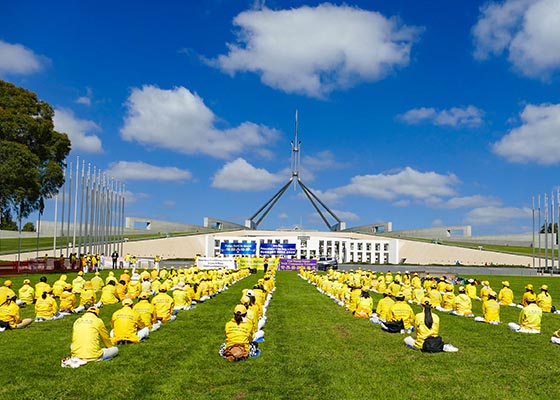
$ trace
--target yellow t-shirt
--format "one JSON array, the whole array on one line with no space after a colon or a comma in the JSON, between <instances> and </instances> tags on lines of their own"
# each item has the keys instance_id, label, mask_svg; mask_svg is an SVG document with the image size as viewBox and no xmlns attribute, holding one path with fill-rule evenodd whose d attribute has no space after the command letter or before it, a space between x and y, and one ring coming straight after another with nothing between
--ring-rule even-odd
<instances>
[{"instance_id":1,"label":"yellow t-shirt","mask_svg":"<svg viewBox=\"0 0 560 400\"><path fill-rule=\"evenodd\" d=\"M74 322L71 348L73 357L78 357L83 360L90 361L99 359L103 353L102 348L100 345L99 338L108 347L113 346L104 324L103 321L91 312L86 312L83 316L79 318Z\"/></svg>"}]
</instances>

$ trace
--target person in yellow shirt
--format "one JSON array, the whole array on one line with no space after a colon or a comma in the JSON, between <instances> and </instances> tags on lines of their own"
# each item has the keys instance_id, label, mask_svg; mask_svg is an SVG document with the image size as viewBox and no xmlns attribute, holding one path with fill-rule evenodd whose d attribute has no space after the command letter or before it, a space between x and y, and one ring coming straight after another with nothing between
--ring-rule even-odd
<instances>
[{"instance_id":1,"label":"person in yellow shirt","mask_svg":"<svg viewBox=\"0 0 560 400\"><path fill-rule=\"evenodd\" d=\"M138 343L148 337L151 330L146 326L139 313L133 310L134 301L127 298L122 301L122 308L113 313L111 321L112 330L110 335L112 338L112 344Z\"/></svg>"},{"instance_id":2,"label":"person in yellow shirt","mask_svg":"<svg viewBox=\"0 0 560 400\"><path fill-rule=\"evenodd\" d=\"M480 284L482 284L482 288L480 290L480 296L479 296L481 301L484 302L488 299L488 294L492 291L489 281L485 280Z\"/></svg>"},{"instance_id":3,"label":"person in yellow shirt","mask_svg":"<svg viewBox=\"0 0 560 400\"><path fill-rule=\"evenodd\" d=\"M19 298L24 304L29 305L33 303L35 295L35 292L33 288L30 284L31 283L29 279L24 279L23 284L23 286L19 289L18 294L19 294Z\"/></svg>"},{"instance_id":4,"label":"person in yellow shirt","mask_svg":"<svg viewBox=\"0 0 560 400\"><path fill-rule=\"evenodd\" d=\"M448 313L453 311L453 307L455 302L455 296L453 292L454 288L452 284L448 283L446 285L444 289L445 291L442 297L442 301L441 306L435 308L439 311Z\"/></svg>"},{"instance_id":5,"label":"person in yellow shirt","mask_svg":"<svg viewBox=\"0 0 560 400\"><path fill-rule=\"evenodd\" d=\"M35 297L36 301L39 297L41 297L43 292L51 292L52 288L51 287L47 282L47 277L45 276L41 276L40 278L40 282L35 285Z\"/></svg>"},{"instance_id":6,"label":"person in yellow shirt","mask_svg":"<svg viewBox=\"0 0 560 400\"><path fill-rule=\"evenodd\" d=\"M476 284L475 280L471 278L472 279L468 279L467 283L465 286L465 291L469 298L473 299L477 299L477 293Z\"/></svg>"},{"instance_id":7,"label":"person in yellow shirt","mask_svg":"<svg viewBox=\"0 0 560 400\"><path fill-rule=\"evenodd\" d=\"M558 330L554 332L550 340L552 344L553 343L556 344L560 344L560 330Z\"/></svg>"},{"instance_id":8,"label":"person in yellow shirt","mask_svg":"<svg viewBox=\"0 0 560 400\"><path fill-rule=\"evenodd\" d=\"M422 350L425 340L430 337L439 337L439 330L440 320L438 315L432 313L431 308L430 299L426 297L422 300L422 312L421 312L415 316L414 327L416 338L409 336L404 339L404 342L407 347L417 350ZM457 348L449 344L445 344L442 351L449 352L458 352Z\"/></svg>"},{"instance_id":9,"label":"person in yellow shirt","mask_svg":"<svg viewBox=\"0 0 560 400\"><path fill-rule=\"evenodd\" d=\"M466 294L466 288L461 285L458 289L459 294L456 296L455 301L453 308L452 315L467 317L473 317L472 308L472 302L471 297Z\"/></svg>"},{"instance_id":10,"label":"person in yellow shirt","mask_svg":"<svg viewBox=\"0 0 560 400\"><path fill-rule=\"evenodd\" d=\"M496 325L500 323L500 306L496 299L497 295L494 291L490 291L487 296L487 300L482 303L482 307L483 317L478 316L474 318L474 321L479 322L483 322L491 324Z\"/></svg>"},{"instance_id":11,"label":"person in yellow shirt","mask_svg":"<svg viewBox=\"0 0 560 400\"><path fill-rule=\"evenodd\" d=\"M115 281L111 280L108 284L103 287L101 291L101 295L100 302L104 305L116 304L120 301L118 297L116 292Z\"/></svg>"},{"instance_id":12,"label":"person in yellow shirt","mask_svg":"<svg viewBox=\"0 0 560 400\"><path fill-rule=\"evenodd\" d=\"M548 292L548 285L543 284L540 288L541 292L537 295L537 305L541 308L544 313L550 313L552 308L552 298Z\"/></svg>"},{"instance_id":13,"label":"person in yellow shirt","mask_svg":"<svg viewBox=\"0 0 560 400\"><path fill-rule=\"evenodd\" d=\"M159 293L153 297L151 302L154 306L156 310L157 315L157 319L163 322L175 321L176 317L174 310L174 301L172 297L167 294L167 288L165 283L158 288Z\"/></svg>"},{"instance_id":14,"label":"person in yellow shirt","mask_svg":"<svg viewBox=\"0 0 560 400\"><path fill-rule=\"evenodd\" d=\"M76 305L76 300L75 296L72 292L72 284L67 283L60 297L60 313L63 315L69 315L73 313Z\"/></svg>"},{"instance_id":15,"label":"person in yellow shirt","mask_svg":"<svg viewBox=\"0 0 560 400\"><path fill-rule=\"evenodd\" d=\"M229 361L237 361L251 357L255 357L259 355L258 344L251 341L253 328L252 323L247 317L247 310L244 305L239 304L234 309L234 317L226 323L224 331L225 331L226 341L220 346L219 355L225 358ZM241 355L236 356L232 349L234 347L242 347L243 351Z\"/></svg>"},{"instance_id":16,"label":"person in yellow shirt","mask_svg":"<svg viewBox=\"0 0 560 400\"><path fill-rule=\"evenodd\" d=\"M512 290L511 290L509 281L502 281L502 288L498 294L498 300L500 305L509 306L515 306L517 305L513 302L514 298L514 295Z\"/></svg>"},{"instance_id":17,"label":"person in yellow shirt","mask_svg":"<svg viewBox=\"0 0 560 400\"><path fill-rule=\"evenodd\" d=\"M525 307L528 305L527 298L531 296L536 296L534 293L534 288L532 284L527 284L525 287L525 292L523 293L521 302L519 306L517 307L521 308Z\"/></svg>"},{"instance_id":18,"label":"person in yellow shirt","mask_svg":"<svg viewBox=\"0 0 560 400\"><path fill-rule=\"evenodd\" d=\"M388 289L386 289L384 296L378 303L376 308L376 312L370 317L370 321L374 323L378 324L382 322L386 322L389 311L391 307L394 303L394 301L391 297L391 291Z\"/></svg>"},{"instance_id":19,"label":"person in yellow shirt","mask_svg":"<svg viewBox=\"0 0 560 400\"><path fill-rule=\"evenodd\" d=\"M100 309L94 306L88 309L86 313L74 322L73 327L71 350L72 357L76 357L86 362L93 361L104 361L109 360L118 355L118 348L112 344L110 337L102 320L98 317ZM100 344L100 339L106 347L102 348Z\"/></svg>"},{"instance_id":20,"label":"person in yellow shirt","mask_svg":"<svg viewBox=\"0 0 560 400\"><path fill-rule=\"evenodd\" d=\"M102 306L102 304L98 304L95 293L92 286L91 281L86 281L83 289L80 295L80 301L79 305L75 310L76 313L79 313L90 307L94 305L98 307Z\"/></svg>"},{"instance_id":21,"label":"person in yellow shirt","mask_svg":"<svg viewBox=\"0 0 560 400\"><path fill-rule=\"evenodd\" d=\"M186 290L186 286L185 282L179 282L173 292L173 298L175 303L174 310L189 310L192 300L188 296L188 294Z\"/></svg>"},{"instance_id":22,"label":"person in yellow shirt","mask_svg":"<svg viewBox=\"0 0 560 400\"><path fill-rule=\"evenodd\" d=\"M141 292L142 290L140 278L140 275L135 273L136 274L133 274L129 283L128 284L127 289L127 293L126 297L130 298L131 299L136 299Z\"/></svg>"},{"instance_id":23,"label":"person in yellow shirt","mask_svg":"<svg viewBox=\"0 0 560 400\"><path fill-rule=\"evenodd\" d=\"M151 332L158 330L161 326L162 322L157 320L157 313L155 308L149 301L149 293L141 293L138 299L139 299L138 303L134 305L133 310L138 313L144 322L145 326L149 328Z\"/></svg>"},{"instance_id":24,"label":"person in yellow shirt","mask_svg":"<svg viewBox=\"0 0 560 400\"><path fill-rule=\"evenodd\" d=\"M91 280L94 292L96 293L96 295L101 292L104 285L103 279L100 277L100 273L96 271L94 275L95 275Z\"/></svg>"},{"instance_id":25,"label":"person in yellow shirt","mask_svg":"<svg viewBox=\"0 0 560 400\"><path fill-rule=\"evenodd\" d=\"M370 295L367 289L363 288L361 291L361 295L357 301L354 316L358 318L369 318L373 312L373 300Z\"/></svg>"},{"instance_id":26,"label":"person in yellow shirt","mask_svg":"<svg viewBox=\"0 0 560 400\"><path fill-rule=\"evenodd\" d=\"M43 292L41 296L36 300L35 307L35 311L36 315L35 322L41 322L63 318L63 315L58 312L58 306L54 298L51 293Z\"/></svg>"},{"instance_id":27,"label":"person in yellow shirt","mask_svg":"<svg viewBox=\"0 0 560 400\"><path fill-rule=\"evenodd\" d=\"M511 322L508 325L510 329L516 332L527 333L540 333L541 326L542 310L536 303L537 300L535 294L530 294L524 297L527 304L522 310L519 317L519 324Z\"/></svg>"},{"instance_id":28,"label":"person in yellow shirt","mask_svg":"<svg viewBox=\"0 0 560 400\"><path fill-rule=\"evenodd\" d=\"M33 318L27 318L22 320L20 316L20 308L15 302L17 298L14 291L10 290L3 293L3 299L0 300L0 332L9 329L16 329L25 328L33 322Z\"/></svg>"},{"instance_id":29,"label":"person in yellow shirt","mask_svg":"<svg viewBox=\"0 0 560 400\"><path fill-rule=\"evenodd\" d=\"M118 283L113 271L110 271L108 275L105 280L105 285L108 285L110 281L112 281L116 284L115 285Z\"/></svg>"},{"instance_id":30,"label":"person in yellow shirt","mask_svg":"<svg viewBox=\"0 0 560 400\"><path fill-rule=\"evenodd\" d=\"M67 275L63 274L62 274L58 280L54 282L52 289L53 290L53 294L56 298L60 297L66 285L67 281Z\"/></svg>"},{"instance_id":31,"label":"person in yellow shirt","mask_svg":"<svg viewBox=\"0 0 560 400\"><path fill-rule=\"evenodd\" d=\"M442 296L440 292L437 288L437 284L434 282L431 286L427 293L427 297L431 298L430 299L430 303L433 308L440 307L441 305L442 300Z\"/></svg>"},{"instance_id":32,"label":"person in yellow shirt","mask_svg":"<svg viewBox=\"0 0 560 400\"><path fill-rule=\"evenodd\" d=\"M76 294L81 294L82 291L85 284L85 280L83 277L83 271L79 271L77 277L72 281L73 289L73 293Z\"/></svg>"},{"instance_id":33,"label":"person in yellow shirt","mask_svg":"<svg viewBox=\"0 0 560 400\"><path fill-rule=\"evenodd\" d=\"M415 315L411 307L405 300L404 293L400 292L396 294L395 300L396 300L389 310L387 318L387 323L396 322L402 320L404 328L404 330L410 332L415 320ZM382 322L381 328L386 331L385 326Z\"/></svg>"}]
</instances>

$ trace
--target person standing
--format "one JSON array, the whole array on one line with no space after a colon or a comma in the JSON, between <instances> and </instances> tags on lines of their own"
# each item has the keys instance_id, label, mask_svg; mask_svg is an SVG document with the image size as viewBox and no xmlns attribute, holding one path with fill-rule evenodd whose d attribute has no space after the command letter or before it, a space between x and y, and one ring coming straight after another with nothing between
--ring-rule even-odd
<instances>
[{"instance_id":1,"label":"person standing","mask_svg":"<svg viewBox=\"0 0 560 400\"><path fill-rule=\"evenodd\" d=\"M116 249L115 249L112 254L111 256L112 260L112 269L116 269L117 267L117 263L119 255Z\"/></svg>"}]
</instances>

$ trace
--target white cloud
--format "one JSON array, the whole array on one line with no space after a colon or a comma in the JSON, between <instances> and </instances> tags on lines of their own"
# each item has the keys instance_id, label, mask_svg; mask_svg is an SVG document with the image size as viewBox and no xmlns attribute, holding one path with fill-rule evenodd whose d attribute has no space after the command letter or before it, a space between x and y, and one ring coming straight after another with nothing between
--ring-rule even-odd
<instances>
[{"instance_id":1,"label":"white cloud","mask_svg":"<svg viewBox=\"0 0 560 400\"><path fill-rule=\"evenodd\" d=\"M471 105L464 107L454 107L448 110L437 110L434 108L422 108L412 109L398 116L398 119L408 124L418 124L423 122L427 122L439 126L446 126L457 127L466 126L475 127L480 126L483 122L484 112L476 107Z\"/></svg>"},{"instance_id":2,"label":"white cloud","mask_svg":"<svg viewBox=\"0 0 560 400\"><path fill-rule=\"evenodd\" d=\"M297 93L320 98L334 90L347 88L363 81L369 82L381 79L397 67L409 65L411 46L418 37L421 29L404 25L395 18L387 18L379 13L348 6L337 6L326 3L315 7L305 6L293 9L277 11L265 8L247 11L236 16L233 22L239 29L236 43L228 43L228 53L210 61L222 70L231 74L238 72L253 72L259 74L264 84L289 93Z\"/></svg>"},{"instance_id":3,"label":"white cloud","mask_svg":"<svg viewBox=\"0 0 560 400\"><path fill-rule=\"evenodd\" d=\"M88 106L90 106L92 102L93 93L91 88L87 88L86 90L86 94L85 96L81 96L76 99L76 103Z\"/></svg>"},{"instance_id":4,"label":"white cloud","mask_svg":"<svg viewBox=\"0 0 560 400\"><path fill-rule=\"evenodd\" d=\"M493 197L480 195L470 195L472 196L455 197L445 200L438 198L432 199L429 203L430 206L436 208L452 209L463 208L472 208L484 206L501 206L502 202L498 199Z\"/></svg>"},{"instance_id":5,"label":"white cloud","mask_svg":"<svg viewBox=\"0 0 560 400\"><path fill-rule=\"evenodd\" d=\"M560 2L556 0L507 0L502 3L491 2L484 5L481 9L481 15L477 23L472 29L475 45L474 57L480 60L486 59L492 55L499 55L507 50L509 54L509 61L522 73L527 76L546 79L560 67Z\"/></svg>"},{"instance_id":6,"label":"white cloud","mask_svg":"<svg viewBox=\"0 0 560 400\"><path fill-rule=\"evenodd\" d=\"M278 216L279 219L285 219L289 218L289 215L286 213L280 213Z\"/></svg>"},{"instance_id":7,"label":"white cloud","mask_svg":"<svg viewBox=\"0 0 560 400\"><path fill-rule=\"evenodd\" d=\"M17 75L28 75L37 72L41 69L44 62L48 60L44 57L37 55L31 50L20 44L11 44L4 41L0 40L0 76L12 74Z\"/></svg>"},{"instance_id":8,"label":"white cloud","mask_svg":"<svg viewBox=\"0 0 560 400\"><path fill-rule=\"evenodd\" d=\"M186 154L204 154L219 158L228 158L233 155L246 151L262 154L268 154L266 147L276 140L278 135L276 131L267 127L250 122L244 122L237 127L221 130L215 127L216 117L199 96L182 87L177 87L170 90L164 90L148 84L139 89L134 87L126 103L127 113L124 125L120 132L123 139L130 141L136 141L147 146L169 149Z\"/></svg>"},{"instance_id":9,"label":"white cloud","mask_svg":"<svg viewBox=\"0 0 560 400\"><path fill-rule=\"evenodd\" d=\"M309 170L313 170L315 171L320 170L341 168L345 165L336 160L332 152L328 150L317 153L317 154L312 156L308 155L304 156L301 162L303 166L307 167Z\"/></svg>"},{"instance_id":10,"label":"white cloud","mask_svg":"<svg viewBox=\"0 0 560 400\"><path fill-rule=\"evenodd\" d=\"M105 172L109 175L121 180L146 180L169 181L181 181L190 180L192 176L191 172L187 170L183 170L175 167L160 167L142 162L138 162L119 161L119 162L110 164L110 169Z\"/></svg>"},{"instance_id":11,"label":"white cloud","mask_svg":"<svg viewBox=\"0 0 560 400\"><path fill-rule=\"evenodd\" d=\"M432 226L434 227L438 227L445 226L444 221L440 219L436 219L432 221Z\"/></svg>"},{"instance_id":12,"label":"white cloud","mask_svg":"<svg viewBox=\"0 0 560 400\"><path fill-rule=\"evenodd\" d=\"M99 126L93 121L80 119L75 116L72 110L62 108L60 109L55 109L54 121L55 129L56 131L66 133L70 138L72 146L72 150L90 153L100 153L103 151L101 141L99 137L91 132L101 130Z\"/></svg>"},{"instance_id":13,"label":"white cloud","mask_svg":"<svg viewBox=\"0 0 560 400\"><path fill-rule=\"evenodd\" d=\"M542 164L555 164L560 163L560 104L545 104L541 105L527 105L521 114L522 126L513 129L499 141L493 145L493 151L497 154L513 162L527 162L532 161Z\"/></svg>"},{"instance_id":14,"label":"white cloud","mask_svg":"<svg viewBox=\"0 0 560 400\"><path fill-rule=\"evenodd\" d=\"M164 201L163 204L166 207L174 207L176 206L176 202L171 200L166 200L168 201Z\"/></svg>"},{"instance_id":15,"label":"white cloud","mask_svg":"<svg viewBox=\"0 0 560 400\"><path fill-rule=\"evenodd\" d=\"M531 214L532 212L530 208L499 207L498 207L480 207L472 210L466 214L465 221L466 223L474 225L486 225L503 224L515 219L522 219L531 218Z\"/></svg>"},{"instance_id":16,"label":"white cloud","mask_svg":"<svg viewBox=\"0 0 560 400\"><path fill-rule=\"evenodd\" d=\"M435 196L451 196L455 194L455 190L451 187L459 181L454 174L444 175L433 172L421 172L408 167L396 173L388 174L366 175L356 176L351 179L351 184L331 190L339 196L355 195L359 195L386 200L394 200L404 197L416 199L427 200Z\"/></svg>"},{"instance_id":17,"label":"white cloud","mask_svg":"<svg viewBox=\"0 0 560 400\"><path fill-rule=\"evenodd\" d=\"M288 181L289 176L284 172L273 174L264 169L255 167L242 158L239 158L224 165L213 177L212 186L213 187L238 191L256 191L269 189Z\"/></svg>"},{"instance_id":18,"label":"white cloud","mask_svg":"<svg viewBox=\"0 0 560 400\"><path fill-rule=\"evenodd\" d=\"M132 204L137 203L139 199L140 200L147 199L151 197L149 194L140 192L136 193L130 192L132 191L125 190L123 194L125 199L125 204Z\"/></svg>"},{"instance_id":19,"label":"white cloud","mask_svg":"<svg viewBox=\"0 0 560 400\"><path fill-rule=\"evenodd\" d=\"M356 214L352 212L348 211L334 210L332 210L335 215L341 220L345 222L352 221L359 221L360 217Z\"/></svg>"}]
</instances>

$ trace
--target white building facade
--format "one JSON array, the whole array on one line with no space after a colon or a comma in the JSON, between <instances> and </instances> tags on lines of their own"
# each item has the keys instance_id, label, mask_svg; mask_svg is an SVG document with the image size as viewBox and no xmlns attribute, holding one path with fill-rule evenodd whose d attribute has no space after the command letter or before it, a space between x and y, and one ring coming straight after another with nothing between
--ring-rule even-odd
<instances>
[{"instance_id":1,"label":"white building facade","mask_svg":"<svg viewBox=\"0 0 560 400\"><path fill-rule=\"evenodd\" d=\"M241 255L252 256L260 256L265 254L260 250L273 244L284 247L293 249L295 244L295 253L292 257L306 259L317 258L321 256L334 257L341 263L346 263L350 262L374 264L399 264L399 239L383 238L372 238L371 236L340 232L294 232L272 231L244 231L231 235L225 234L207 235L206 254L213 257L225 255L222 251L224 247L221 243L226 243L230 246L235 243L239 247L243 247L246 251Z\"/></svg>"}]
</instances>

